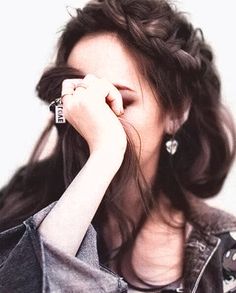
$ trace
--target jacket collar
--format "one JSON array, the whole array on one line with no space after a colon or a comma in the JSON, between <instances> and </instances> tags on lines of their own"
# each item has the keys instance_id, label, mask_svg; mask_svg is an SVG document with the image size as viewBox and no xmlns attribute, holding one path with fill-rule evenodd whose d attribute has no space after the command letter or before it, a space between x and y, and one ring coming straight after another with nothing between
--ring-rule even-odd
<instances>
[{"instance_id":1,"label":"jacket collar","mask_svg":"<svg viewBox=\"0 0 236 293\"><path fill-rule=\"evenodd\" d=\"M190 209L189 218L189 222L194 226L204 232L204 234L213 234L215 235L231 231L236 231L236 217L227 212L209 205L204 201L193 196L189 196L188 198Z\"/></svg>"}]
</instances>

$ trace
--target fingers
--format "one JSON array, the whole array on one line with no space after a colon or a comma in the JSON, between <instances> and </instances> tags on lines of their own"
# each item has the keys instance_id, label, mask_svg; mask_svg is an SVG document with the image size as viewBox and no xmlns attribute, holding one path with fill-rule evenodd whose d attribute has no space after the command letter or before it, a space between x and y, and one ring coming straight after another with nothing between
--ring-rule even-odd
<instances>
[{"instance_id":1,"label":"fingers","mask_svg":"<svg viewBox=\"0 0 236 293\"><path fill-rule=\"evenodd\" d=\"M110 107L114 113L118 116L122 115L124 113L122 97L118 89L110 82L104 78L98 78L94 75L88 74L82 79L67 79L63 81L62 86L61 96L65 99L76 99L76 97L83 97L93 99L100 99L101 102L106 102Z\"/></svg>"},{"instance_id":2,"label":"fingers","mask_svg":"<svg viewBox=\"0 0 236 293\"><path fill-rule=\"evenodd\" d=\"M79 84L80 83L81 83L83 79L65 79L62 83L62 87L61 96L63 96L67 94L73 94L75 89L76 89Z\"/></svg>"},{"instance_id":3,"label":"fingers","mask_svg":"<svg viewBox=\"0 0 236 293\"><path fill-rule=\"evenodd\" d=\"M124 113L122 96L121 95L119 91L114 85L104 78L101 78L102 83L109 89L108 95L106 97L106 101L118 117Z\"/></svg>"}]
</instances>

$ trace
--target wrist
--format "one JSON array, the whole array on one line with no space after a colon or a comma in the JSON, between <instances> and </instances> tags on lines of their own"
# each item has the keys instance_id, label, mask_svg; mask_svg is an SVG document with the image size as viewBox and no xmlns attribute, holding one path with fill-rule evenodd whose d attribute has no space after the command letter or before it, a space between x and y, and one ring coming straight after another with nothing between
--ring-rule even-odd
<instances>
[{"instance_id":1,"label":"wrist","mask_svg":"<svg viewBox=\"0 0 236 293\"><path fill-rule=\"evenodd\" d=\"M97 163L102 165L102 166L107 168L118 169L121 165L124 158L125 150L123 149L116 150L109 148L111 149L103 148L99 149L93 150L90 152L90 156L89 159L90 159L97 162Z\"/></svg>"}]
</instances>

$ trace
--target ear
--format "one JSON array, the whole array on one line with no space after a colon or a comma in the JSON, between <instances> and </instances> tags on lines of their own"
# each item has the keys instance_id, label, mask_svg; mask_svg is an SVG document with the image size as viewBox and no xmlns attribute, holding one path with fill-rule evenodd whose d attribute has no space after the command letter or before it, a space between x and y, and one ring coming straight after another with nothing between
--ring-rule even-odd
<instances>
[{"instance_id":1,"label":"ear","mask_svg":"<svg viewBox=\"0 0 236 293\"><path fill-rule=\"evenodd\" d=\"M176 118L176 116L174 117L175 116L171 113L167 115L166 119L165 132L171 135L175 134L179 129L187 120L189 116L190 108L189 106L184 112L180 118Z\"/></svg>"}]
</instances>

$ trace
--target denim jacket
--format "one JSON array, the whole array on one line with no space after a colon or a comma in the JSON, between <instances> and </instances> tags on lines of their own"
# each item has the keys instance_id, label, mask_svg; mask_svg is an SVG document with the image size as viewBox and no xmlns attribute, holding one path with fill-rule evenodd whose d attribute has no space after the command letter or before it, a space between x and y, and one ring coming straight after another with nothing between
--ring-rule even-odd
<instances>
[{"instance_id":1,"label":"denim jacket","mask_svg":"<svg viewBox=\"0 0 236 293\"><path fill-rule=\"evenodd\" d=\"M38 233L37 228L46 215L54 207L55 202L17 226L0 233L0 293L51 293L68 292L91 293L109 293L128 292L128 285L121 277L99 264L99 257L97 247L97 233L91 224L75 257L63 254L58 249L43 241ZM178 288L174 292L197 293L213 293L236 292L236 218L225 212L209 206L201 200L194 199L191 204L190 217L190 222L192 229L185 246L185 253L183 279L183 288Z\"/></svg>"}]
</instances>

